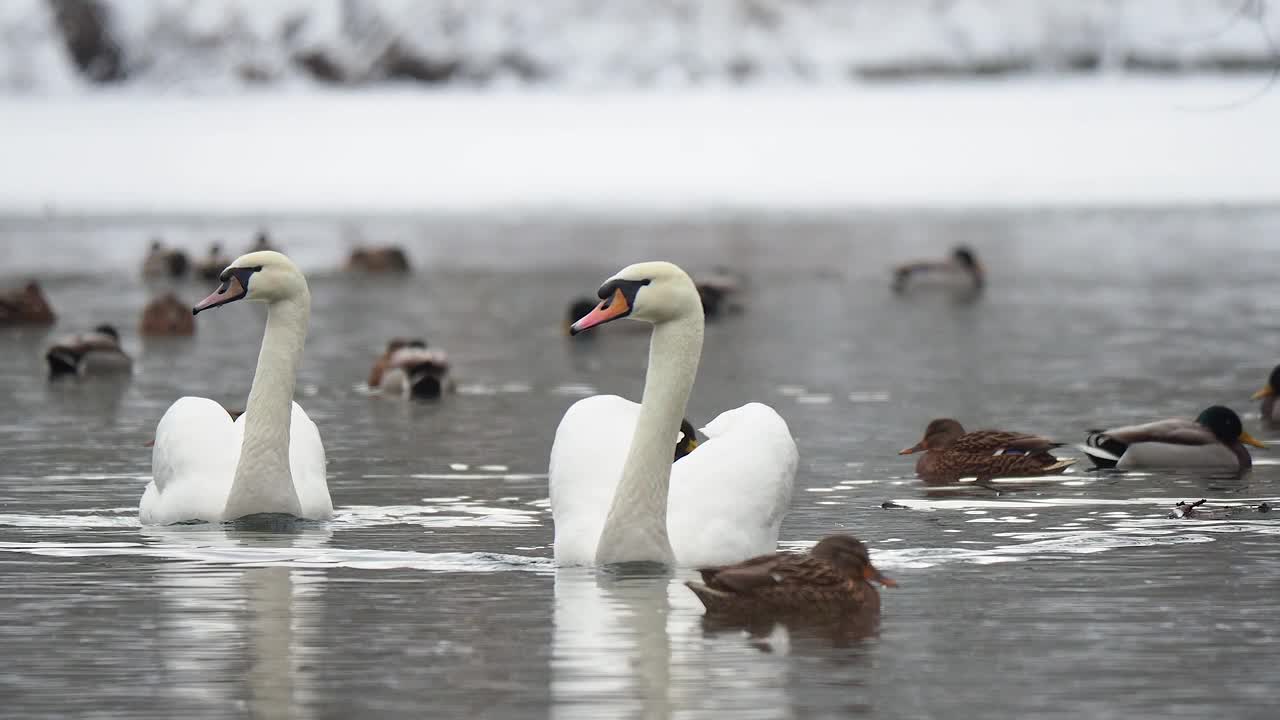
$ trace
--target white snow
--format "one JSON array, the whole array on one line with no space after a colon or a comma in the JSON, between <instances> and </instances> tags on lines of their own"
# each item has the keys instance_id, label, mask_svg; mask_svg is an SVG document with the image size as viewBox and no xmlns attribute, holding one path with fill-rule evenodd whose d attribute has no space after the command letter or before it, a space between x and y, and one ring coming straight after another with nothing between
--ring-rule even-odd
<instances>
[{"instance_id":1,"label":"white snow","mask_svg":"<svg viewBox=\"0 0 1280 720\"><path fill-rule=\"evenodd\" d=\"M1259 95L1265 80L1132 80L1128 79L894 85L821 91L700 91L596 94L371 92L243 94L195 98L95 93L53 98L0 97L0 213L242 212L669 211L719 209L814 210L889 206L970 207L1278 202L1280 192L1280 87Z\"/></svg>"}]
</instances>

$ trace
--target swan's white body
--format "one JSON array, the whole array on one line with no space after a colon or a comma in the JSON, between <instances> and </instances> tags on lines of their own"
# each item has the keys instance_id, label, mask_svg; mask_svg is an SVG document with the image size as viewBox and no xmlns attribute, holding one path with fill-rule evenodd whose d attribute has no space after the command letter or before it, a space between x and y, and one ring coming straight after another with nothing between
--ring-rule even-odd
<instances>
[{"instance_id":1,"label":"swan's white body","mask_svg":"<svg viewBox=\"0 0 1280 720\"><path fill-rule=\"evenodd\" d=\"M153 480L146 488L140 507L140 520L143 524L161 525L192 521L221 522L225 520L224 513L241 453L247 413L233 421L223 407L211 399L188 396L178 400L168 409L157 427L152 460ZM332 504L327 487L324 450L317 426L297 403L292 403L289 450L290 469L300 507L300 517L322 519L332 516Z\"/></svg>"},{"instance_id":2,"label":"swan's white body","mask_svg":"<svg viewBox=\"0 0 1280 720\"><path fill-rule=\"evenodd\" d=\"M755 402L720 415L703 430L709 439L672 466L672 453L701 354L704 318L696 288L685 272L668 263L644 263L627 267L602 287L603 303L574 326L580 330L623 316L654 323L643 402L638 404L613 396L597 396L574 403L559 425L550 458L549 480L557 562L565 565L649 561L686 566L720 565L775 551L780 524L790 505L798 454L785 421L772 409Z\"/></svg>"},{"instance_id":3,"label":"swan's white body","mask_svg":"<svg viewBox=\"0 0 1280 720\"><path fill-rule=\"evenodd\" d=\"M790 505L798 457L795 443L784 420L769 406L751 403L719 415L701 431L707 436L697 449L672 465L666 517L668 535L677 565L687 567L720 566L776 551L780 525ZM567 411L557 431L550 462L550 491L555 530L555 559L562 565L593 564L601 533L620 479L641 405L614 395L600 395L578 401Z\"/></svg>"},{"instance_id":4,"label":"swan's white body","mask_svg":"<svg viewBox=\"0 0 1280 720\"><path fill-rule=\"evenodd\" d=\"M310 301L304 278L286 257L273 252L257 252L238 258L231 267L242 271L258 266L242 298L269 302L267 326L245 413L234 422L221 406L209 399L182 397L169 408L157 427L152 460L153 477L140 502L140 521L147 525L194 521L223 522L258 513L281 513L307 519L326 519L332 516L332 504L327 487L324 449L316 426L292 399L296 369L306 335ZM225 281L222 289L203 304L228 291Z\"/></svg>"}]
</instances>

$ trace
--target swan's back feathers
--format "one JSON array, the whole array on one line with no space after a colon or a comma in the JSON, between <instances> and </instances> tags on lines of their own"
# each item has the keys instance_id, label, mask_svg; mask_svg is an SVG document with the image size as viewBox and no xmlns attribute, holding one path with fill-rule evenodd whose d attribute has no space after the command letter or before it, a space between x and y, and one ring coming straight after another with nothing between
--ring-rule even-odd
<instances>
[{"instance_id":1,"label":"swan's back feathers","mask_svg":"<svg viewBox=\"0 0 1280 720\"><path fill-rule=\"evenodd\" d=\"M206 398L182 397L170 407L158 424L152 451L153 480L147 487L141 502L139 516L142 524L168 524L190 521L221 522L238 463L245 424L244 414L233 422L222 405ZM332 504L326 481L326 459L318 429L298 404L293 402L290 432L290 469L303 516L309 519L325 519L332 516Z\"/></svg>"},{"instance_id":2,"label":"swan's back feathers","mask_svg":"<svg viewBox=\"0 0 1280 720\"><path fill-rule=\"evenodd\" d=\"M140 519L143 524L167 524L194 520L217 522L221 520L231 482L238 462L244 425L243 419L233 422L224 408L210 399L186 396L173 403L158 424L152 451L153 480L146 490L140 506Z\"/></svg>"},{"instance_id":3,"label":"swan's back feathers","mask_svg":"<svg viewBox=\"0 0 1280 720\"><path fill-rule=\"evenodd\" d=\"M333 515L333 507L327 484L327 460L318 428L298 403L293 402L290 424L290 470L303 517L310 519L327 519Z\"/></svg>"},{"instance_id":4,"label":"swan's back feathers","mask_svg":"<svg viewBox=\"0 0 1280 720\"><path fill-rule=\"evenodd\" d=\"M615 395L597 395L577 401L567 410L558 427L551 452L549 468L549 486L555 536L554 555L559 564L592 564L595 558L597 543L618 484L639 413L639 405Z\"/></svg>"},{"instance_id":5,"label":"swan's back feathers","mask_svg":"<svg viewBox=\"0 0 1280 720\"><path fill-rule=\"evenodd\" d=\"M683 566L707 566L732 564L754 556L775 552L780 524L790 506L798 453L785 421L769 406L752 403L721 414L701 430L709 438L673 465L667 516L669 537L678 563ZM551 454L549 473L550 498L555 528L555 559L560 564L594 564L598 541L621 475L641 406L612 394L582 399L569 408L558 427Z\"/></svg>"},{"instance_id":6,"label":"swan's back feathers","mask_svg":"<svg viewBox=\"0 0 1280 720\"><path fill-rule=\"evenodd\" d=\"M775 551L780 525L791 504L798 453L786 422L771 407L758 403L751 403L717 416L702 431L709 437L697 449L674 465L668 507L668 531L678 563L683 566L706 566L730 564Z\"/></svg>"}]
</instances>

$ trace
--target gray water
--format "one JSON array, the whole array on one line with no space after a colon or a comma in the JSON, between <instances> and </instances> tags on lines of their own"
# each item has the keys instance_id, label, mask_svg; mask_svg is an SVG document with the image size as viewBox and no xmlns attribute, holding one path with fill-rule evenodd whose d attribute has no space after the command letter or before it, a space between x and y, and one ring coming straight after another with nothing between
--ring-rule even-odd
<instances>
[{"instance_id":1,"label":"gray water","mask_svg":"<svg viewBox=\"0 0 1280 720\"><path fill-rule=\"evenodd\" d=\"M647 223L602 219L296 219L270 222L278 240L308 273L315 307L297 398L321 428L336 519L276 535L204 526L139 528L136 507L151 470L147 442L167 405L187 393L242 406L262 332L262 309L240 303L200 316L195 339L139 340L136 317L148 296L164 287L139 280L140 255L152 233L194 248L218 237L240 247L257 220L10 219L0 222L3 285L39 275L61 317L53 331L0 330L0 709L11 717L804 717L1269 717L1279 655L1275 647L1280 523L1252 507L1280 496L1280 468L1264 451L1244 477L1169 472L1096 475L1079 466L1062 479L1004 491L926 491L897 450L914 443L933 416L1078 440L1085 429L1233 405L1256 435L1276 440L1248 399L1276 361L1280 211L1208 209L975 214L875 213L823 218L698 218ZM553 566L545 468L556 423L572 401L598 391L639 398L648 337L616 322L587 339L560 336L566 304L630 261L668 258L696 273L721 265L744 276L743 312L710 325L689 414L699 424L750 399L772 404L788 422L802 454L794 504L781 532L784 546L801 547L837 529L858 534L901 587L884 590L880 634L860 641L776 629L765 637L703 629L700 607L676 577L624 577ZM437 403L401 403L366 393L360 383L387 338L416 332L449 352L461 390ZM46 383L40 349L56 334L116 322L138 364L128 383ZM990 272L990 290L975 302L891 295L886 268L898 261L941 253L957 240L974 244ZM405 243L418 267L412 277L367 279L337 272L346 248L357 240ZM1168 517L1176 501L1206 498L1223 510L1184 520ZM192 280L175 286L192 303L214 288Z\"/></svg>"}]
</instances>

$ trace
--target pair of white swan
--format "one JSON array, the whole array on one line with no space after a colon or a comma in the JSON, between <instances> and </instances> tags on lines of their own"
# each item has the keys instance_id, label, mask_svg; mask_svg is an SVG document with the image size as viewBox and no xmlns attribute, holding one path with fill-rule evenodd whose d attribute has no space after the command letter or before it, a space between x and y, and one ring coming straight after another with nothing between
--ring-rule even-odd
<instances>
[{"instance_id":1,"label":"pair of white swan","mask_svg":"<svg viewBox=\"0 0 1280 720\"><path fill-rule=\"evenodd\" d=\"M600 287L601 304L571 327L574 333L623 317L654 324L644 396L639 406L616 396L598 396L579 401L568 410L558 429L550 457L550 490L555 532L555 557L560 564L601 564L631 561L650 561L687 566L726 564L774 551L782 519L790 505L797 460L796 447L784 420L768 406L752 403L720 415L703 430L709 439L673 465L670 446L679 433L701 354L704 320L699 293L689 276L672 263L656 262L628 266ZM324 450L316 426L292 399L296 371L307 329L311 300L304 276L284 255L266 250L241 256L221 273L222 286L193 309L196 313L243 299L268 303L267 327L245 413L233 423L222 406L205 398L184 397L173 404L158 424L153 452L153 479L142 498L139 517L146 525L193 521L222 522L260 513L281 513L308 519L329 519L333 509L326 482Z\"/></svg>"}]
</instances>

